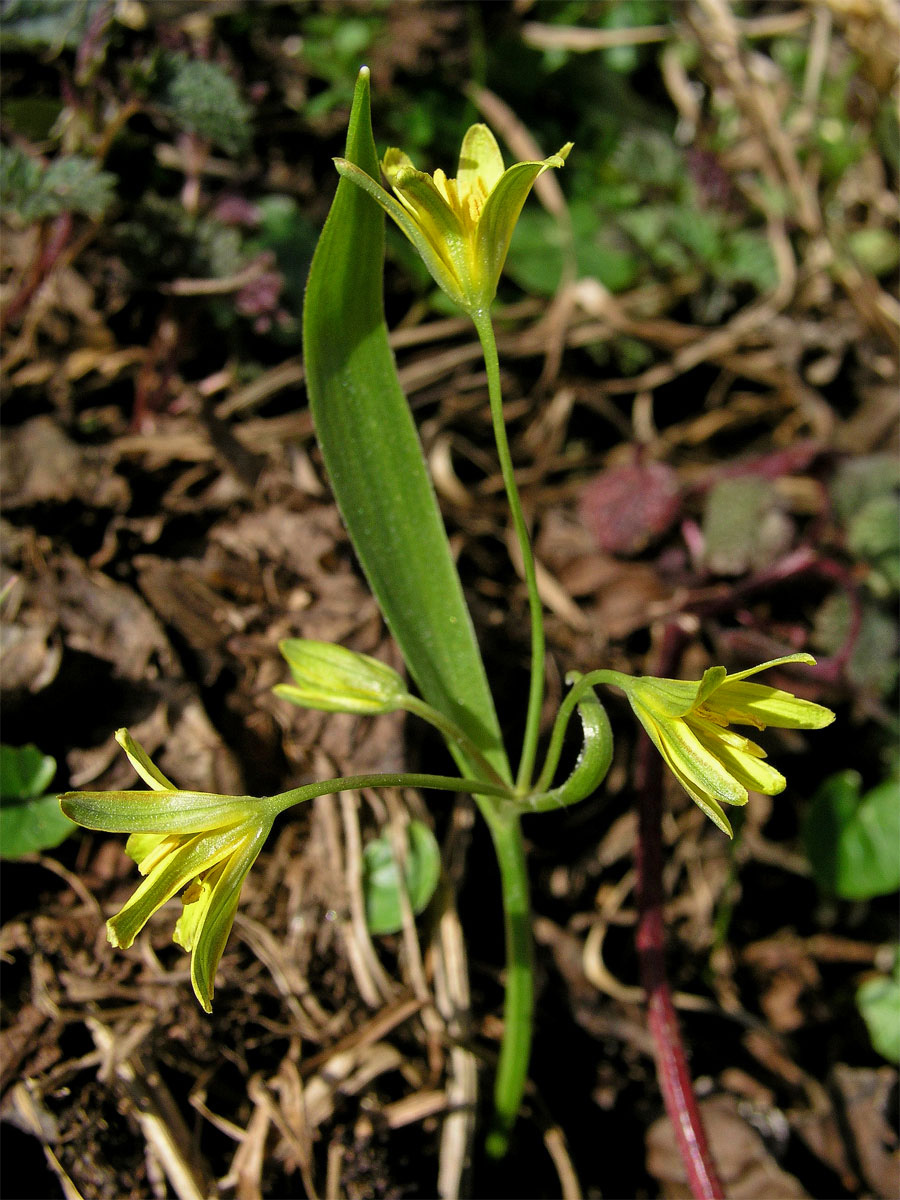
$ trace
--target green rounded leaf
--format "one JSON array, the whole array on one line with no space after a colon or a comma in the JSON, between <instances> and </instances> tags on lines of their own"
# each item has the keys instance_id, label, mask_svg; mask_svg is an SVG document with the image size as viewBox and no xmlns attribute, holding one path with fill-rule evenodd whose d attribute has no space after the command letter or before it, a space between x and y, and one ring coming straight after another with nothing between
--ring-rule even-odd
<instances>
[{"instance_id":1,"label":"green rounded leaf","mask_svg":"<svg viewBox=\"0 0 900 1200\"><path fill-rule=\"evenodd\" d=\"M371 933L378 935L397 933L402 927L401 885L405 887L413 913L418 915L426 908L437 886L440 875L441 863L439 846L430 828L421 822L414 820L408 826L406 856L403 873L403 885L390 837L387 833L367 845L363 853L363 883L367 924Z\"/></svg>"},{"instance_id":2,"label":"green rounded leaf","mask_svg":"<svg viewBox=\"0 0 900 1200\"><path fill-rule=\"evenodd\" d=\"M21 747L0 745L0 795L5 803L31 799L41 796L46 792L56 772L56 762L54 758L44 754L32 743Z\"/></svg>"},{"instance_id":3,"label":"green rounded leaf","mask_svg":"<svg viewBox=\"0 0 900 1200\"><path fill-rule=\"evenodd\" d=\"M856 1002L867 1028L874 1049L887 1060L895 1064L900 1060L900 948L898 948L892 975L876 976L865 981L859 988L856 995Z\"/></svg>"},{"instance_id":4,"label":"green rounded leaf","mask_svg":"<svg viewBox=\"0 0 900 1200\"><path fill-rule=\"evenodd\" d=\"M61 812L56 794L44 795L56 772L56 759L42 753L36 746L30 744L23 747L0 746L0 858L13 859L57 847L76 826Z\"/></svg>"},{"instance_id":5,"label":"green rounded leaf","mask_svg":"<svg viewBox=\"0 0 900 1200\"><path fill-rule=\"evenodd\" d=\"M0 822L0 856L4 859L17 859L29 854L51 849L59 845L76 827L61 811L56 796L51 794L20 803L10 804L4 802Z\"/></svg>"},{"instance_id":6,"label":"green rounded leaf","mask_svg":"<svg viewBox=\"0 0 900 1200\"><path fill-rule=\"evenodd\" d=\"M845 771L833 776L824 783L815 796L804 824L804 842L815 879L822 890L847 900L863 900L891 893L900 887L900 779L887 779L860 798L861 778L855 771Z\"/></svg>"}]
</instances>

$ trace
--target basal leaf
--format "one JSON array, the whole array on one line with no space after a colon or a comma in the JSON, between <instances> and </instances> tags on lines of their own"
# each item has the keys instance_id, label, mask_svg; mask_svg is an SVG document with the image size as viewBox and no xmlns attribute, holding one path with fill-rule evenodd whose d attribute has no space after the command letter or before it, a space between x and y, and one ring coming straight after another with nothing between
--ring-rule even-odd
<instances>
[{"instance_id":1,"label":"basal leaf","mask_svg":"<svg viewBox=\"0 0 900 1200\"><path fill-rule=\"evenodd\" d=\"M499 772L509 775L498 723L473 628L408 405L401 389L387 337L382 305L384 218L377 204L352 183L342 179L313 259L304 308L304 349L309 399L318 438L338 505L369 583L415 681L427 702L460 724ZM364 68L358 80L348 132L346 158L376 178L379 170L371 128L368 73Z\"/></svg>"}]
</instances>

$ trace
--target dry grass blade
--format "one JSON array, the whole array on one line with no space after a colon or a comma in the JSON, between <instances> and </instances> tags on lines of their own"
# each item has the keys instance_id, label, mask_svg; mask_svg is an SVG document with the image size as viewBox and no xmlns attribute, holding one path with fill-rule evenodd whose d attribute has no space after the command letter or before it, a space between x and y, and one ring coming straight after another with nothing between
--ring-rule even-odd
<instances>
[{"instance_id":1,"label":"dry grass blade","mask_svg":"<svg viewBox=\"0 0 900 1200\"><path fill-rule=\"evenodd\" d=\"M394 1129L419 1122L446 1111L448 1107L447 1095L443 1090L429 1089L417 1092L384 1106L380 1114L386 1121L389 1127Z\"/></svg>"},{"instance_id":2,"label":"dry grass blade","mask_svg":"<svg viewBox=\"0 0 900 1200\"><path fill-rule=\"evenodd\" d=\"M306 1117L309 1126L317 1128L326 1122L332 1115L338 1096L348 1097L356 1094L380 1075L400 1068L404 1061L403 1054L388 1043L377 1042L373 1044L362 1043L351 1049L331 1055L318 1073L306 1082L304 1093Z\"/></svg>"},{"instance_id":3,"label":"dry grass blade","mask_svg":"<svg viewBox=\"0 0 900 1200\"><path fill-rule=\"evenodd\" d=\"M272 1118L272 1109L267 1097L254 1087L255 1080L251 1080L247 1090L254 1102L254 1109L234 1156L228 1173L219 1183L219 1189L234 1188L237 1200L262 1200L261 1183L262 1170L265 1156L265 1147Z\"/></svg>"},{"instance_id":4,"label":"dry grass blade","mask_svg":"<svg viewBox=\"0 0 900 1200\"><path fill-rule=\"evenodd\" d=\"M442 1126L437 1191L442 1200L453 1200L465 1193L471 1163L477 1096L477 1060L467 1044L471 1035L471 1003L465 942L454 901L454 890L461 872L464 849L473 821L472 806L457 803L444 847L444 867L445 889L441 898L441 914L434 932L431 949L434 967L434 989L436 1006L444 1020L450 1044L447 1068L446 1100L448 1111Z\"/></svg>"},{"instance_id":5,"label":"dry grass blade","mask_svg":"<svg viewBox=\"0 0 900 1200\"><path fill-rule=\"evenodd\" d=\"M11 1106L16 1115L18 1124L27 1129L40 1141L49 1167L57 1177L65 1200L85 1200L65 1170L51 1147L48 1136L47 1119L48 1115L41 1112L39 1102L30 1089L27 1082L19 1081L11 1089L10 1098Z\"/></svg>"},{"instance_id":6,"label":"dry grass blade","mask_svg":"<svg viewBox=\"0 0 900 1200\"><path fill-rule=\"evenodd\" d=\"M335 1044L303 1061L300 1072L304 1077L317 1071L323 1064L327 1064L333 1057L372 1043L384 1037L392 1030L403 1023L411 1016L420 1010L421 1002L415 998L404 998L386 1006L369 1021L341 1039Z\"/></svg>"},{"instance_id":7,"label":"dry grass blade","mask_svg":"<svg viewBox=\"0 0 900 1200\"><path fill-rule=\"evenodd\" d=\"M561 1200L581 1200L583 1194L574 1165L568 1150L563 1132L558 1126L553 1126L544 1131L544 1142L556 1169L559 1180Z\"/></svg>"},{"instance_id":8,"label":"dry grass blade","mask_svg":"<svg viewBox=\"0 0 900 1200\"><path fill-rule=\"evenodd\" d=\"M133 1114L147 1143L148 1151L155 1157L179 1200L205 1200L211 1189L208 1169L201 1161L175 1101L157 1072L150 1070L134 1049L125 1058L120 1055L121 1045L115 1034L98 1020L88 1017L85 1022L92 1034L96 1045L106 1058L108 1071L119 1083L133 1106Z\"/></svg>"},{"instance_id":9,"label":"dry grass blade","mask_svg":"<svg viewBox=\"0 0 900 1200\"><path fill-rule=\"evenodd\" d=\"M522 26L523 39L530 45L541 50L558 49L578 53L584 53L618 47L650 44L668 40L672 35L672 27L665 25L651 25L627 28L598 29L549 25L538 22L528 22Z\"/></svg>"},{"instance_id":10,"label":"dry grass blade","mask_svg":"<svg viewBox=\"0 0 900 1200\"><path fill-rule=\"evenodd\" d=\"M612 48L656 43L673 39L676 31L673 25L650 25L627 28L596 29L545 24L540 22L527 22L521 27L524 41L538 49L558 49L578 53L584 53ZM808 23L811 15L804 8L788 12L769 14L755 18L737 19L741 32L746 38L767 38L799 31Z\"/></svg>"},{"instance_id":11,"label":"dry grass blade","mask_svg":"<svg viewBox=\"0 0 900 1200\"><path fill-rule=\"evenodd\" d=\"M590 628L590 621L552 573L540 561L535 562L538 591L541 599L548 609L562 619L573 629L579 632L587 632ZM512 530L508 529L506 537L507 548L520 579L523 575L521 552Z\"/></svg>"},{"instance_id":12,"label":"dry grass blade","mask_svg":"<svg viewBox=\"0 0 900 1200\"><path fill-rule=\"evenodd\" d=\"M420 945L409 894L405 886L400 886L398 890L403 924L402 933L404 952L404 973L415 996L425 1005L430 1004L431 996L426 980ZM405 864L409 846L408 833L409 813L390 788L382 794L389 812L389 831L391 847L397 867L399 881L405 880Z\"/></svg>"},{"instance_id":13,"label":"dry grass blade","mask_svg":"<svg viewBox=\"0 0 900 1200\"><path fill-rule=\"evenodd\" d=\"M370 1006L376 1007L392 996L394 989L388 976L380 964L371 939L366 921L362 871L362 839L360 833L358 803L356 797L348 793L341 793L339 799L345 848L344 868L346 893L349 901L350 921L341 925L349 959L362 996Z\"/></svg>"},{"instance_id":14,"label":"dry grass blade","mask_svg":"<svg viewBox=\"0 0 900 1200\"><path fill-rule=\"evenodd\" d=\"M277 938L263 924L250 918L244 913L238 912L235 921L236 928L245 942L268 970L280 994L290 1010L295 1029L302 1037L317 1041L321 1039L322 1031L304 1008L300 997L308 991L308 986L297 966L288 953L289 948L284 941Z\"/></svg>"}]
</instances>

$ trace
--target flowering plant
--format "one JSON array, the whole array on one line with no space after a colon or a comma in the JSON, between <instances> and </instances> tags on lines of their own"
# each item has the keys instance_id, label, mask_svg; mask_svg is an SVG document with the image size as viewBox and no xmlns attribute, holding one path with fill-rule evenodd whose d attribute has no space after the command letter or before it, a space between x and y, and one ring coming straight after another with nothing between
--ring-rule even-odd
<instances>
[{"instance_id":1,"label":"flowering plant","mask_svg":"<svg viewBox=\"0 0 900 1200\"><path fill-rule=\"evenodd\" d=\"M521 817L579 802L599 787L612 761L612 735L607 717L594 689L601 684L619 686L676 778L720 829L731 832L722 804L746 804L750 789L775 795L785 783L756 744L728 727L732 724L821 728L833 718L828 710L773 688L744 681L755 672L784 663L810 663L810 656L796 653L734 674L712 666L699 681L639 678L603 669L569 677L571 688L559 708L540 772L535 771L545 684L543 613L532 550L515 480L504 421L497 350L489 312L516 220L534 182L545 170L562 167L572 145L545 159L505 167L494 137L484 125L473 125L464 136L456 178L418 171L405 153L392 148L378 164L370 123L368 71L360 72L343 158L335 160L341 181L313 260L304 309L304 349L309 401L323 458L351 540L411 677L410 687L388 664L328 643L292 638L281 645L293 679L275 688L279 696L300 706L362 715L405 710L439 729L461 772L458 776L384 774L332 779L265 798L212 796L175 789L123 730L118 739L150 792L71 793L61 798L64 812L87 827L130 834L127 848L146 878L108 927L114 945L128 946L153 914L182 889L184 906L173 937L192 954L192 980L199 1002L209 1012L216 972L247 874L279 813L314 796L361 787L412 786L471 793L487 823L497 856L507 941L506 998L488 1151L503 1155L520 1105L528 1070L534 991L527 873ZM521 753L513 773L467 606L408 406L398 381L381 313L384 212L391 216L418 251L437 284L471 317L485 355L493 432L527 588L531 627L531 668ZM582 725L582 750L568 778L554 785L564 737L576 710Z\"/></svg>"}]
</instances>

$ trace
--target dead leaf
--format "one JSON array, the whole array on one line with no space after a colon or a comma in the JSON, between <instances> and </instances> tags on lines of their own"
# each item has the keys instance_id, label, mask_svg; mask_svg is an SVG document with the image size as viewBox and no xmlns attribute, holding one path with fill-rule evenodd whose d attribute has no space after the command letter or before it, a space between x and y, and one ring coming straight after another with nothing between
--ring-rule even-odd
<instances>
[{"instance_id":1,"label":"dead leaf","mask_svg":"<svg viewBox=\"0 0 900 1200\"><path fill-rule=\"evenodd\" d=\"M900 1156L897 1130L889 1113L891 1094L898 1085L898 1070L888 1066L876 1068L854 1068L844 1064L836 1064L832 1077L841 1097L856 1156L866 1182L877 1196L889 1197L900 1194Z\"/></svg>"},{"instance_id":2,"label":"dead leaf","mask_svg":"<svg viewBox=\"0 0 900 1200\"><path fill-rule=\"evenodd\" d=\"M797 1179L780 1168L762 1138L740 1113L738 1102L731 1096L719 1095L700 1101L700 1109L713 1157L729 1200L792 1200L810 1195ZM660 1117L649 1129L646 1137L648 1170L660 1183L662 1194L671 1200L689 1199L691 1193L677 1147L673 1125L668 1117Z\"/></svg>"},{"instance_id":3,"label":"dead leaf","mask_svg":"<svg viewBox=\"0 0 900 1200\"><path fill-rule=\"evenodd\" d=\"M80 445L69 438L54 418L42 415L34 418L18 428L6 431L0 449L0 477L4 504L11 510L49 502L61 503L76 499L93 508L110 508L123 513L128 506L131 493L125 480L115 473L104 451L96 447Z\"/></svg>"}]
</instances>

